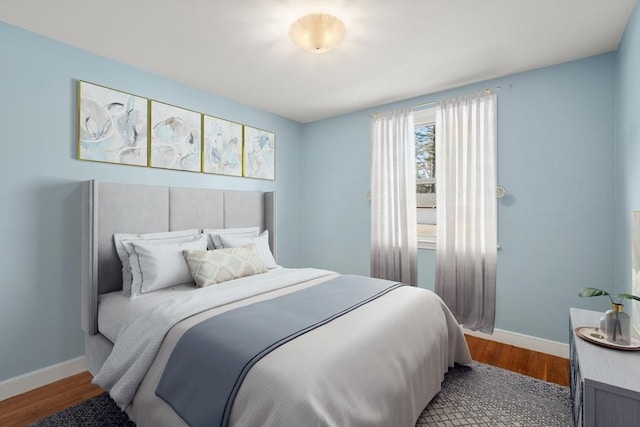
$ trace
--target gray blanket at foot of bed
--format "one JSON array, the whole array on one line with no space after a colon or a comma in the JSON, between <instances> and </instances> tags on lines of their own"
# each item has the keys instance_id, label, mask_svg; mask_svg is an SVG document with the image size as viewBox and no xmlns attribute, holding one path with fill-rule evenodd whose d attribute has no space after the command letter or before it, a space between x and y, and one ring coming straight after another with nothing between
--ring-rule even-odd
<instances>
[{"instance_id":1,"label":"gray blanket at foot of bed","mask_svg":"<svg viewBox=\"0 0 640 427\"><path fill-rule=\"evenodd\" d=\"M172 352L155 393L166 402L191 426L226 426L235 396L243 380L250 368L268 353L296 337L324 324L394 289L401 285L389 281L358 276L342 276L297 292L232 310L206 320L190 328L181 338Z\"/></svg>"}]
</instances>

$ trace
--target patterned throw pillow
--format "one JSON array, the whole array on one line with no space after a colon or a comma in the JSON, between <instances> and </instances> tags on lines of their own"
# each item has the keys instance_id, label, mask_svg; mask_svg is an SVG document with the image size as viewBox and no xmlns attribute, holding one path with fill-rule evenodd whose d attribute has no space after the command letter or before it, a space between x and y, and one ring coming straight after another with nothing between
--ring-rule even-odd
<instances>
[{"instance_id":1,"label":"patterned throw pillow","mask_svg":"<svg viewBox=\"0 0 640 427\"><path fill-rule=\"evenodd\" d=\"M197 287L205 287L214 284L238 278L266 272L268 271L262 258L259 253L255 244L250 244L241 247L212 250L205 251L201 250L184 250L183 254Z\"/></svg>"}]
</instances>

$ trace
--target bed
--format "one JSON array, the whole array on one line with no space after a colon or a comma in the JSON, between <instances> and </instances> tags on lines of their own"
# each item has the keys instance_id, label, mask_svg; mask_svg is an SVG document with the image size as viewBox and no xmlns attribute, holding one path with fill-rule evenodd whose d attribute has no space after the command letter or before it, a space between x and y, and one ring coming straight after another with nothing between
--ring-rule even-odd
<instances>
[{"instance_id":1,"label":"bed","mask_svg":"<svg viewBox=\"0 0 640 427\"><path fill-rule=\"evenodd\" d=\"M87 181L84 185L82 328L85 333L85 359L93 378L139 426L221 425L244 426L413 426L422 411L439 390L445 374L454 363L469 364L471 360L461 329L443 302L432 291L359 276L349 276L314 268L292 269L277 265L276 201L274 192L220 190L122 184ZM127 270L151 283L145 292L128 290L116 236L174 236L188 233L190 240L177 243L185 255L190 270L194 265L186 254L233 254L249 250L259 269L203 288L188 284L155 287L167 274L153 275L130 266ZM232 246L234 236L224 239L225 234L247 229L257 230L246 247L241 238ZM213 250L220 235L229 249ZM165 261L157 266L159 272L171 264ZM151 243L137 242L140 252ZM202 333L219 335L203 339ZM247 351L246 361L237 355ZM230 340L229 348L219 340Z\"/></svg>"}]
</instances>

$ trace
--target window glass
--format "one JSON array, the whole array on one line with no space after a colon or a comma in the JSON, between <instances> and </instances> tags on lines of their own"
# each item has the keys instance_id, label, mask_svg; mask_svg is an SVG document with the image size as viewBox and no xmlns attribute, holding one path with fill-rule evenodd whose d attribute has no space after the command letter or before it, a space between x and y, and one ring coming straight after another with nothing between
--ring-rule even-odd
<instances>
[{"instance_id":1,"label":"window glass","mask_svg":"<svg viewBox=\"0 0 640 427\"><path fill-rule=\"evenodd\" d=\"M436 192L435 175L436 162L435 145L435 123L419 125L415 127L416 153L416 163L417 203L417 207L424 208L434 208L436 204L435 196Z\"/></svg>"},{"instance_id":2,"label":"window glass","mask_svg":"<svg viewBox=\"0 0 640 427\"><path fill-rule=\"evenodd\" d=\"M436 219L436 162L435 139L436 134L435 117L435 108L416 111L414 115L415 125L416 159L416 197L417 219L418 248L424 248L435 249L437 228Z\"/></svg>"}]
</instances>

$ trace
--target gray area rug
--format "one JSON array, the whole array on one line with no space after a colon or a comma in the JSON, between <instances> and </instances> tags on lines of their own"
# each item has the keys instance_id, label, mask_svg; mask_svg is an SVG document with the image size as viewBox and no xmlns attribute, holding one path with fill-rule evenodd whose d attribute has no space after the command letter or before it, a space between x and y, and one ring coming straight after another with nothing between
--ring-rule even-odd
<instances>
[{"instance_id":1,"label":"gray area rug","mask_svg":"<svg viewBox=\"0 0 640 427\"><path fill-rule=\"evenodd\" d=\"M495 427L508 426L539 427L572 426L572 420L569 388L538 380L516 373L484 364L475 362L469 367L457 365L446 374L441 391L429 404L418 419L416 427L431 426L490 426ZM37 427L64 426L92 427L123 426L135 426L105 393L101 395L39 421L31 425Z\"/></svg>"},{"instance_id":2,"label":"gray area rug","mask_svg":"<svg viewBox=\"0 0 640 427\"><path fill-rule=\"evenodd\" d=\"M440 393L434 397L417 421L416 427L429 426L505 426L542 427L573 426L569 387L558 385L474 361L471 367L457 366L447 373Z\"/></svg>"}]
</instances>

